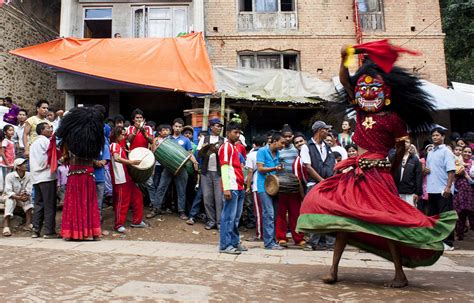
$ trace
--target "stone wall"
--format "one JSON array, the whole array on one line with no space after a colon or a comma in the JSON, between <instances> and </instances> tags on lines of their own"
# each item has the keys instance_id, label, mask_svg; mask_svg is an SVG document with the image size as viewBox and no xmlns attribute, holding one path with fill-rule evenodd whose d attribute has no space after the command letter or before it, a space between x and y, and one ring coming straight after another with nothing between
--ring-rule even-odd
<instances>
[{"instance_id":1,"label":"stone wall","mask_svg":"<svg viewBox=\"0 0 474 303\"><path fill-rule=\"evenodd\" d=\"M342 0L326 0L296 1L297 5L298 30L293 30L266 32L262 31L252 32L243 32L237 30L238 0L207 0L205 5L206 17L206 35L211 62L215 65L222 65L232 67L236 67L238 63L238 51L260 51L270 49L276 51L294 50L299 52L301 70L308 72L324 80L328 80L337 75L340 61L340 49L342 45L355 43L352 1ZM444 37L441 27L439 0L414 0L406 1L384 0L384 8L385 32L363 32L363 42L389 38L393 44L400 45L423 52L423 56L412 56L404 55L397 64L404 67L417 72L421 77L439 85L446 86L446 71L443 41Z\"/></svg>"},{"instance_id":2,"label":"stone wall","mask_svg":"<svg viewBox=\"0 0 474 303\"><path fill-rule=\"evenodd\" d=\"M26 109L33 115L35 108L35 102L40 98L48 100L53 108L64 108L64 93L56 89L56 77L54 72L48 68L27 60L9 54L8 51L15 49L34 45L54 39L57 34L54 29L42 24L34 22L19 9L10 5L4 5L0 10L0 96L10 96L21 107Z\"/></svg>"}]
</instances>

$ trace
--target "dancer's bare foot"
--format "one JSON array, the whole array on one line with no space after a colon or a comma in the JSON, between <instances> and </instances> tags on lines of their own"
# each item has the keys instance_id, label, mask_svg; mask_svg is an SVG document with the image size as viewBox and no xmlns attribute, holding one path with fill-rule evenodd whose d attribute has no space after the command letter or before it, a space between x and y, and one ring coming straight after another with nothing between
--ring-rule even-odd
<instances>
[{"instance_id":1,"label":"dancer's bare foot","mask_svg":"<svg viewBox=\"0 0 474 303\"><path fill-rule=\"evenodd\" d=\"M397 278L397 277L391 281L384 284L385 287L396 288L402 288L408 286L408 281L406 277Z\"/></svg>"},{"instance_id":2,"label":"dancer's bare foot","mask_svg":"<svg viewBox=\"0 0 474 303\"><path fill-rule=\"evenodd\" d=\"M328 274L327 274L321 278L323 282L327 284L331 284L336 283L338 279L337 276L337 271L336 271L332 268L331 268Z\"/></svg>"}]
</instances>

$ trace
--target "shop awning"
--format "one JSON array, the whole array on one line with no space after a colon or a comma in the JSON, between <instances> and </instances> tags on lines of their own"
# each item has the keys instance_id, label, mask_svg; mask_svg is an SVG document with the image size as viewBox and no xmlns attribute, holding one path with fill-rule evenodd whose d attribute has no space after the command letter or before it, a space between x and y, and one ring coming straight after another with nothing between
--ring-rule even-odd
<instances>
[{"instance_id":1,"label":"shop awning","mask_svg":"<svg viewBox=\"0 0 474 303\"><path fill-rule=\"evenodd\" d=\"M145 38L113 39L88 39L62 38L38 45L10 51L9 53L61 70L101 79L144 87L178 91L201 94L211 94L215 92L215 84L211 64L206 49L205 43L201 32L175 38Z\"/></svg>"},{"instance_id":2,"label":"shop awning","mask_svg":"<svg viewBox=\"0 0 474 303\"><path fill-rule=\"evenodd\" d=\"M317 104L324 100L330 100L330 96L335 93L334 84L330 81L323 81L307 73L283 69L238 69L225 67L215 66L214 71L218 93L225 93L228 98L253 101L276 102L280 102L302 104Z\"/></svg>"},{"instance_id":3,"label":"shop awning","mask_svg":"<svg viewBox=\"0 0 474 303\"><path fill-rule=\"evenodd\" d=\"M452 89L449 89L439 86L428 81L422 80L423 89L431 95L437 110L449 110L470 109L474 109L474 96L464 93L459 92Z\"/></svg>"}]
</instances>

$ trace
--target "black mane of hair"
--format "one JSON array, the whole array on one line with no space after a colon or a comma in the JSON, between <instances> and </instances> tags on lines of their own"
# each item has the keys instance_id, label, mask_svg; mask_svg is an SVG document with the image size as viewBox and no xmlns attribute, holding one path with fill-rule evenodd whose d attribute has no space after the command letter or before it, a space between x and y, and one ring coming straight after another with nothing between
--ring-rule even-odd
<instances>
[{"instance_id":1,"label":"black mane of hair","mask_svg":"<svg viewBox=\"0 0 474 303\"><path fill-rule=\"evenodd\" d=\"M433 115L435 112L435 108L432 102L432 97L422 89L422 84L419 78L400 67L393 67L390 73L386 73L379 68L376 64L366 59L364 63L350 79L352 86L355 87L357 80L361 75L366 74L374 77L380 74L387 85L391 87L391 101L390 105L384 107L385 110L396 112L400 117L408 126L411 132L418 132L428 128L433 122Z\"/></svg>"},{"instance_id":2,"label":"black mane of hair","mask_svg":"<svg viewBox=\"0 0 474 303\"><path fill-rule=\"evenodd\" d=\"M62 120L59 128L56 133L57 137L62 139L62 144L66 144L67 148L75 155L82 158L91 159L95 159L99 158L100 153L104 146L104 130L103 117L102 113L97 110L92 108L81 107L72 109Z\"/></svg>"}]
</instances>

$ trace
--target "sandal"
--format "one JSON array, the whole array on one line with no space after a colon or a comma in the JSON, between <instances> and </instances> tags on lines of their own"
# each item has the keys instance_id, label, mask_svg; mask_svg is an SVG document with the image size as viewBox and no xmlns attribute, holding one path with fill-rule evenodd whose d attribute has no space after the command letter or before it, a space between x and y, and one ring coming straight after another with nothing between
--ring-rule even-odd
<instances>
[{"instance_id":1,"label":"sandal","mask_svg":"<svg viewBox=\"0 0 474 303\"><path fill-rule=\"evenodd\" d=\"M33 229L33 225L31 224L27 225L26 224L23 228L24 231L29 231L30 233Z\"/></svg>"},{"instance_id":2,"label":"sandal","mask_svg":"<svg viewBox=\"0 0 474 303\"><path fill-rule=\"evenodd\" d=\"M12 235L12 234L9 227L4 227L3 230L3 235L4 237L8 237Z\"/></svg>"}]
</instances>

